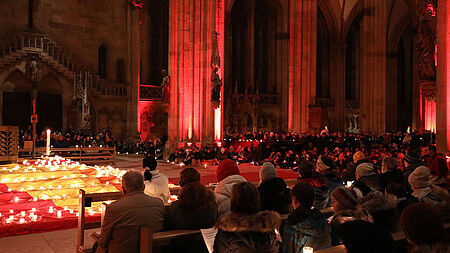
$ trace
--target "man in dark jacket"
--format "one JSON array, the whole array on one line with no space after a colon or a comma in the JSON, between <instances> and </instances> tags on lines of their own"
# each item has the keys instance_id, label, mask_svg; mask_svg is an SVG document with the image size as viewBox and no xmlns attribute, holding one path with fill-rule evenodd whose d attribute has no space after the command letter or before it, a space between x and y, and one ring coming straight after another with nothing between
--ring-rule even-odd
<instances>
[{"instance_id":1,"label":"man in dark jacket","mask_svg":"<svg viewBox=\"0 0 450 253\"><path fill-rule=\"evenodd\" d=\"M122 186L124 194L124 198L118 200L107 206L103 223L101 229L101 233L98 239L98 246L97 253L104 252L114 253L139 252L139 232L142 227L148 227L153 232L161 231L163 228L165 209L163 203L160 199L148 196L143 192L144 188L144 183L142 174L137 171L128 171L122 178Z\"/></svg>"},{"instance_id":2,"label":"man in dark jacket","mask_svg":"<svg viewBox=\"0 0 450 253\"><path fill-rule=\"evenodd\" d=\"M404 184L404 179L402 173L398 168L398 160L394 158L390 157L385 157L382 161L381 170L382 168L382 174L379 176L380 182L384 193L384 190L389 183L395 183Z\"/></svg>"},{"instance_id":3,"label":"man in dark jacket","mask_svg":"<svg viewBox=\"0 0 450 253\"><path fill-rule=\"evenodd\" d=\"M282 225L280 230L283 242L282 249L282 253L295 252L302 252L304 246L309 246L317 250L331 246L331 240L326 219L320 211L312 207L315 193L314 189L309 183L297 183L292 190L292 204L295 209L292 214L289 215L287 220Z\"/></svg>"},{"instance_id":4,"label":"man in dark jacket","mask_svg":"<svg viewBox=\"0 0 450 253\"><path fill-rule=\"evenodd\" d=\"M260 171L260 185L258 186L258 190L260 197L261 205L260 210L272 210L277 212L281 214L286 214L292 211L290 191L285 182L282 178L277 177L275 166L269 162L265 162L262 167Z\"/></svg>"}]
</instances>

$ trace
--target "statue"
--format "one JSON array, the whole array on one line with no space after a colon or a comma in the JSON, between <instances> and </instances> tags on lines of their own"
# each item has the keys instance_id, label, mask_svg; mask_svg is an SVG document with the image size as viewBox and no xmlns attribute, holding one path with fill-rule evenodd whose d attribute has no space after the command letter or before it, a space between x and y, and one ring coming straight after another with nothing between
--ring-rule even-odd
<instances>
[{"instance_id":1,"label":"statue","mask_svg":"<svg viewBox=\"0 0 450 253\"><path fill-rule=\"evenodd\" d=\"M220 102L220 95L221 91L222 81L217 73L218 69L219 68L215 67L214 70L211 75L212 88L211 101L214 102Z\"/></svg>"},{"instance_id":2,"label":"statue","mask_svg":"<svg viewBox=\"0 0 450 253\"><path fill-rule=\"evenodd\" d=\"M436 81L435 49L436 51L436 34L434 30L430 21L423 21L418 28L419 36L418 34L419 40L417 41L418 55L418 60L419 80L426 81Z\"/></svg>"},{"instance_id":3,"label":"statue","mask_svg":"<svg viewBox=\"0 0 450 253\"><path fill-rule=\"evenodd\" d=\"M162 84L161 82L162 90L162 99L164 104L169 104L170 102L170 78L165 69L163 69L162 72Z\"/></svg>"},{"instance_id":4,"label":"statue","mask_svg":"<svg viewBox=\"0 0 450 253\"><path fill-rule=\"evenodd\" d=\"M31 80L33 81L37 81L38 79L39 72L39 68L38 64L35 59L34 56L31 60L30 64L31 76Z\"/></svg>"}]
</instances>

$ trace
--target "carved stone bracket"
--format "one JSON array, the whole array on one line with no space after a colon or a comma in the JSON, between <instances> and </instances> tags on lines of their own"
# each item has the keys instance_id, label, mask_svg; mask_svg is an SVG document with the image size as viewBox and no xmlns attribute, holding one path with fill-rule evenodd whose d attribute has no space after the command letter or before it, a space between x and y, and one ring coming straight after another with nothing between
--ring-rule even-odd
<instances>
[{"instance_id":1,"label":"carved stone bracket","mask_svg":"<svg viewBox=\"0 0 450 253\"><path fill-rule=\"evenodd\" d=\"M427 101L431 102L435 102L436 98L437 87L435 82L423 82L419 85L421 85L421 93L422 95Z\"/></svg>"}]
</instances>

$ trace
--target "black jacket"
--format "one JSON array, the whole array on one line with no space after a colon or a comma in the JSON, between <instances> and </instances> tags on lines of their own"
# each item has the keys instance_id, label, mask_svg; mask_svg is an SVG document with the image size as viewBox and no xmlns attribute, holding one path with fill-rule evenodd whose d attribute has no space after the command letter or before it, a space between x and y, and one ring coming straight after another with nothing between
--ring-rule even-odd
<instances>
[{"instance_id":1,"label":"black jacket","mask_svg":"<svg viewBox=\"0 0 450 253\"><path fill-rule=\"evenodd\" d=\"M260 210L272 210L277 212L281 214L286 214L292 212L291 198L290 194L290 190L283 179L278 177L265 181L261 182L259 186L258 185L258 189L260 196L261 206Z\"/></svg>"},{"instance_id":2,"label":"black jacket","mask_svg":"<svg viewBox=\"0 0 450 253\"><path fill-rule=\"evenodd\" d=\"M215 238L214 245L214 253L278 253L280 244L277 240L275 234L275 229L279 229L281 221L279 214L269 211L263 211L252 215L245 215L234 213L230 213L220 218L216 225L218 232Z\"/></svg>"},{"instance_id":3,"label":"black jacket","mask_svg":"<svg viewBox=\"0 0 450 253\"><path fill-rule=\"evenodd\" d=\"M378 176L383 190L385 189L388 184L393 183L398 183L402 185L404 185L404 179L403 175L401 171L397 169L393 170L390 170L385 172Z\"/></svg>"},{"instance_id":4,"label":"black jacket","mask_svg":"<svg viewBox=\"0 0 450 253\"><path fill-rule=\"evenodd\" d=\"M179 201L177 201L172 203L167 207L166 212L164 224L164 230L187 229L198 229L209 228L213 227L217 219L218 215L218 211L216 202L212 201L206 205L197 210L193 210L189 209L183 207Z\"/></svg>"}]
</instances>

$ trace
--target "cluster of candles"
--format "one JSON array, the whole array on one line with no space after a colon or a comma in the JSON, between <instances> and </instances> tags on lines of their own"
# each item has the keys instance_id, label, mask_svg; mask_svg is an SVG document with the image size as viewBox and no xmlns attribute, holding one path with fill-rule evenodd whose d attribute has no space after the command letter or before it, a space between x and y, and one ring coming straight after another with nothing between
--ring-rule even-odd
<instances>
[{"instance_id":1,"label":"cluster of candles","mask_svg":"<svg viewBox=\"0 0 450 253\"><path fill-rule=\"evenodd\" d=\"M88 166L57 156L55 157L49 157L32 161L24 160L21 164L11 168L3 167L0 171L4 171L9 174L4 174L0 181L2 183L13 183L17 185L25 183L51 179L59 180L83 178L89 177L84 174L74 174L68 175L58 174L58 171L68 171L72 169L78 169L81 171L88 169L94 169L96 173L95 177L112 177L113 183L120 183L120 178L127 172L110 166ZM78 212L73 209L66 207L49 206L44 208L34 208L27 210L18 210L10 209L9 212L0 213L0 219L3 224L21 224L40 221L44 217L52 217L61 218L74 215L79 216ZM63 184L39 186L26 186L14 189L8 188L7 192L25 192L51 190L56 190L75 189L100 186L102 184L95 182L87 182L85 183L79 182L63 185ZM39 193L38 197L32 197L14 196L9 202L15 204L35 202L43 200L61 200L69 198L74 198L74 196L69 196L65 193L57 195L48 196L47 194ZM102 211L97 206L90 208L86 208L86 215L92 215L98 214ZM50 172L52 176L36 175L32 173L45 173ZM6 177L11 174L13 177ZM106 184L108 186L109 180Z\"/></svg>"}]
</instances>

